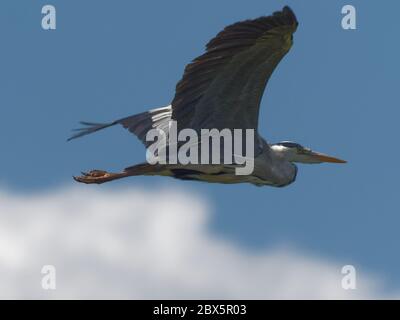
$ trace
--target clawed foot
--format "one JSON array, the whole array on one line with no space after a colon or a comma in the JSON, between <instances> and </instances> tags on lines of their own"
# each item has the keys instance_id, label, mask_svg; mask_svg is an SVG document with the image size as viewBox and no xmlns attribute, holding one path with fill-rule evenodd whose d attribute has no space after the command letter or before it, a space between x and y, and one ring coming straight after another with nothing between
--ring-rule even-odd
<instances>
[{"instance_id":1,"label":"clawed foot","mask_svg":"<svg viewBox=\"0 0 400 320\"><path fill-rule=\"evenodd\" d=\"M81 183L92 184L94 183L99 184L112 180L112 178L116 175L105 171L99 170L93 170L89 172L88 173L84 172L82 172L82 176L74 177L73 176L74 180Z\"/></svg>"}]
</instances>

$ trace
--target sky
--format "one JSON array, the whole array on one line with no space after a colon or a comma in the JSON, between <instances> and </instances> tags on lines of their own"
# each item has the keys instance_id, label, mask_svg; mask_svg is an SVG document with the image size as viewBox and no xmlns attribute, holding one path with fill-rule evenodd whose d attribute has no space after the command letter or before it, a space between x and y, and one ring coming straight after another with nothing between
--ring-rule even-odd
<instances>
[{"instance_id":1,"label":"sky","mask_svg":"<svg viewBox=\"0 0 400 320\"><path fill-rule=\"evenodd\" d=\"M0 246L0 266L16 279L26 278L40 259L28 264L28 243L40 243L43 239L55 245L32 250L39 256L70 266L69 273L77 282L98 259L108 257L107 253L84 260L69 242L81 214L87 228L103 223L99 229L111 238L121 236L121 249L131 249L124 241L124 232L117 230L131 226L125 210L118 201L118 191L135 218L142 219L144 212L152 212L153 221L158 220L157 210L175 217L154 231L151 223L146 227L154 250L160 250L158 237L163 235L168 238L185 218L191 229L200 224L198 251L211 260L226 252L224 248L211 252L213 246L227 246L228 256L217 269L228 269L237 261L248 258L252 263L245 273L252 274L256 267L260 268L259 277L276 262L282 267L292 264L291 259L312 270L326 270L327 279L313 282L331 292L320 297L338 297L327 280L344 265L353 265L361 278L378 279L384 295L393 295L400 287L398 182L399 174L397 160L400 155L397 145L399 110L397 94L400 46L397 40L399 3L394 1L257 1L123 1L39 1L5 0L0 2L0 32L2 40L0 59L0 164L0 217L3 230ZM67 143L67 139L80 120L105 122L169 104L186 64L202 53L208 40L225 26L237 21L270 14L290 4L299 22L292 49L275 70L262 100L259 128L262 135L270 142L292 140L316 150L346 159L347 165L300 165L296 182L285 188L256 187L251 185L220 185L176 180L160 177L136 177L99 186L76 184L71 177L83 170L97 169L120 170L145 159L145 149L135 137L118 127ZM221 284L225 292L212 287L214 277L207 273L208 264L201 274L210 281L210 287L203 288L193 285L177 287L175 297L183 297L178 292L188 292L188 296L197 297L204 295L241 297L227 282ZM142 259L146 265L159 264L167 269L155 272L160 277L167 275L167 281L180 276L183 284L191 275L193 265L184 265L176 275L168 273L168 260ZM78 227L79 244L91 239L93 245L84 247L94 255L104 247L99 233ZM57 14L57 29L45 31L41 27L41 7L46 4L54 4ZM341 9L348 3L357 9L357 30L343 30ZM36 296L20 281L18 291L6 296L28 297ZM114 296L139 297L136 293L116 286ZM261 297L255 286L248 286L245 297ZM376 291L361 290L350 297L377 295ZM133 224L128 239L140 245L146 238L135 239ZM72 287L59 295L71 297L80 293ZM242 278L239 266L230 273L233 279ZM102 259L105 275L115 270ZM108 218L116 223L116 230L107 230ZM187 233L180 233L177 241L186 241ZM135 203L154 202L154 206L144 207ZM289 271L286 287L281 290L291 290ZM62 249L67 251L66 257L54 254ZM46 228L62 231L65 226L65 233L51 233ZM104 206L89 205L97 198ZM85 202L85 194L89 199L87 208L78 205ZM94 281L88 296L95 293ZM67 221L62 225L53 215ZM253 283L243 276L241 283ZM135 265L141 259L126 262ZM309 277L299 271L297 277ZM310 291L298 291L308 297ZM116 256L120 258L124 254L117 250ZM228 257L231 249L234 253L234 258ZM23 231L32 230L30 237ZM50 204L58 203L55 210Z\"/></svg>"}]
</instances>

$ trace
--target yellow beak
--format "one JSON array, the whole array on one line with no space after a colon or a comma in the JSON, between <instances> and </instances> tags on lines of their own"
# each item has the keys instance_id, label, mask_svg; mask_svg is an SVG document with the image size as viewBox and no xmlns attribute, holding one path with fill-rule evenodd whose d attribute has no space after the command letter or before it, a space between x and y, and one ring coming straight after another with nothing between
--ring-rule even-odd
<instances>
[{"instance_id":1,"label":"yellow beak","mask_svg":"<svg viewBox=\"0 0 400 320\"><path fill-rule=\"evenodd\" d=\"M313 155L314 156L319 160L322 162L337 163L347 163L347 161L343 160L333 157L320 153L314 152Z\"/></svg>"}]
</instances>

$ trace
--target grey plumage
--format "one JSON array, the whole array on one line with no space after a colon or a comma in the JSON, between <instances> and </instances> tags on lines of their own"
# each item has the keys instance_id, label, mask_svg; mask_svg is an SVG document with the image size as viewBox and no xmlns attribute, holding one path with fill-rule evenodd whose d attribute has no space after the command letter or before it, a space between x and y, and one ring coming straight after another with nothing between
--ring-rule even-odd
<instances>
[{"instance_id":1,"label":"grey plumage","mask_svg":"<svg viewBox=\"0 0 400 320\"><path fill-rule=\"evenodd\" d=\"M104 124L82 122L85 126L69 139L73 139L119 124L134 134L148 147L145 137L150 128L158 128L167 132L171 120L177 121L179 131L188 127L195 130L200 134L200 129L255 129L255 145L254 172L249 176L235 176L232 166L222 165L158 165L152 166L143 164L127 168L122 174L112 174L90 173L77 178L78 181L88 183L100 183L132 175L166 175L186 180L197 180L210 182L229 183L249 182L258 185L284 186L294 181L298 170L293 163L296 159L288 158L290 146L271 147L258 133L259 109L262 96L267 83L275 68L291 47L293 42L293 33L297 30L298 23L293 11L288 7L284 7L282 11L275 12L273 15L240 22L228 26L206 45L206 52L186 66L182 79L177 83L175 95L170 105Z\"/></svg>"}]
</instances>

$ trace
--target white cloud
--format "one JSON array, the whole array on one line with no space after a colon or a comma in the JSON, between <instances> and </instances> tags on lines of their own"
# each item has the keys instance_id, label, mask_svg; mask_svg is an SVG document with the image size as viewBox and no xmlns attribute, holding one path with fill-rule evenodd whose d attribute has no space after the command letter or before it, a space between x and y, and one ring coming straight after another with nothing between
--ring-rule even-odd
<instances>
[{"instance_id":1,"label":"white cloud","mask_svg":"<svg viewBox=\"0 0 400 320\"><path fill-rule=\"evenodd\" d=\"M347 298L371 298L380 296L377 284L371 277L358 275L356 290L342 290L341 285L341 263L323 260L288 248L250 252L209 233L207 226L210 211L205 200L183 191L160 189L148 191L138 190L96 191L92 188L79 187L75 189L64 189L48 193L30 195L0 192L0 298L166 298L256 298L313 298L324 299ZM57 272L57 289L45 291L41 287L41 267L48 264L55 265Z\"/></svg>"}]
</instances>

